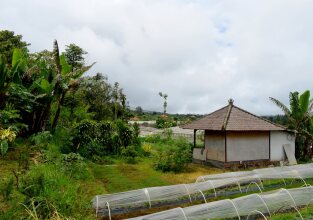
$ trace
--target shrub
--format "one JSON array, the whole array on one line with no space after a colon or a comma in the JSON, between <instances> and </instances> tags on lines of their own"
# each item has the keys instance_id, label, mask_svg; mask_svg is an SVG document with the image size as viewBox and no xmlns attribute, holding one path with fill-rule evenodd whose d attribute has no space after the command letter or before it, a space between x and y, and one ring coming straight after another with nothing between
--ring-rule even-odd
<instances>
[{"instance_id":1,"label":"shrub","mask_svg":"<svg viewBox=\"0 0 313 220\"><path fill-rule=\"evenodd\" d=\"M62 160L64 164L65 165L69 165L83 161L83 159L79 154L75 153L68 153L70 154L65 154L62 156Z\"/></svg>"},{"instance_id":2,"label":"shrub","mask_svg":"<svg viewBox=\"0 0 313 220\"><path fill-rule=\"evenodd\" d=\"M0 143L0 152L2 156L6 154L8 150L9 146L7 141L5 140L1 140Z\"/></svg>"},{"instance_id":3,"label":"shrub","mask_svg":"<svg viewBox=\"0 0 313 220\"><path fill-rule=\"evenodd\" d=\"M40 147L44 147L47 146L47 145L51 140L53 136L52 135L50 132L51 131L41 131L43 132L39 132L35 134L33 134L30 138L30 142L31 140L32 144L36 145Z\"/></svg>"},{"instance_id":4,"label":"shrub","mask_svg":"<svg viewBox=\"0 0 313 220\"><path fill-rule=\"evenodd\" d=\"M138 124L136 123L134 123L133 126L133 144L136 146L141 146L141 142L139 137L140 133L140 128Z\"/></svg>"},{"instance_id":5,"label":"shrub","mask_svg":"<svg viewBox=\"0 0 313 220\"><path fill-rule=\"evenodd\" d=\"M83 160L85 160L77 153L70 153L68 154L63 154L61 158L61 164L62 168L71 178L78 179L87 179L91 177L86 165Z\"/></svg>"},{"instance_id":6,"label":"shrub","mask_svg":"<svg viewBox=\"0 0 313 220\"><path fill-rule=\"evenodd\" d=\"M85 120L79 124L75 129L74 146L76 147L72 149L72 152L77 152L84 157L88 158L92 158L93 155L97 155L102 156L108 154L107 144L112 143L111 137L110 132L111 134L110 123L102 123L102 124L89 120Z\"/></svg>"},{"instance_id":7,"label":"shrub","mask_svg":"<svg viewBox=\"0 0 313 220\"><path fill-rule=\"evenodd\" d=\"M173 135L173 131L171 129L167 128L168 129L164 129L162 133L162 135L166 140L167 141L171 140L171 139Z\"/></svg>"},{"instance_id":8,"label":"shrub","mask_svg":"<svg viewBox=\"0 0 313 220\"><path fill-rule=\"evenodd\" d=\"M91 158L95 155L102 157L108 155L120 155L122 149L132 145L140 148L140 141L138 137L138 128L132 128L126 123L118 119L115 123L107 121L98 122L87 120L79 124L75 129L76 130L74 140L74 145L76 147L72 149L72 152L77 152L84 157Z\"/></svg>"},{"instance_id":9,"label":"shrub","mask_svg":"<svg viewBox=\"0 0 313 220\"><path fill-rule=\"evenodd\" d=\"M132 163L132 164L136 163L136 158L138 155L138 153L136 149L133 145L121 149L121 155L125 158L127 163Z\"/></svg>"},{"instance_id":10,"label":"shrub","mask_svg":"<svg viewBox=\"0 0 313 220\"><path fill-rule=\"evenodd\" d=\"M86 145L92 141L97 137L99 136L98 133L97 123L91 120L84 120L84 121L78 124L75 129L76 132L75 137L76 144L82 145L82 146Z\"/></svg>"},{"instance_id":11,"label":"shrub","mask_svg":"<svg viewBox=\"0 0 313 220\"><path fill-rule=\"evenodd\" d=\"M92 141L88 143L89 144L79 146L79 147L77 152L81 155L86 158L92 158L92 156L97 155L101 156L106 155L105 151L103 146L102 146L96 141Z\"/></svg>"},{"instance_id":12,"label":"shrub","mask_svg":"<svg viewBox=\"0 0 313 220\"><path fill-rule=\"evenodd\" d=\"M158 134L150 134L152 135L147 135L144 139L145 142L153 143L157 143L162 142L161 136Z\"/></svg>"},{"instance_id":13,"label":"shrub","mask_svg":"<svg viewBox=\"0 0 313 220\"><path fill-rule=\"evenodd\" d=\"M156 127L161 129L168 128L175 126L177 126L177 123L172 119L173 118L166 115L161 115L160 117L159 115L156 121Z\"/></svg>"},{"instance_id":14,"label":"shrub","mask_svg":"<svg viewBox=\"0 0 313 220\"><path fill-rule=\"evenodd\" d=\"M116 123L116 127L115 144L117 145L116 148L118 150L118 152L121 147L125 147L130 146L133 142L133 133L129 126L127 124L120 120L119 119Z\"/></svg>"},{"instance_id":15,"label":"shrub","mask_svg":"<svg viewBox=\"0 0 313 220\"><path fill-rule=\"evenodd\" d=\"M165 172L173 171L174 172L181 172L191 160L191 147L189 143L184 139L183 140L182 138L175 141L175 146L171 148L167 148L164 150L159 152L156 156L156 161L154 165L155 169L158 170Z\"/></svg>"},{"instance_id":16,"label":"shrub","mask_svg":"<svg viewBox=\"0 0 313 220\"><path fill-rule=\"evenodd\" d=\"M150 156L152 153L152 148L151 144L145 143L144 143L142 147L143 155L146 156Z\"/></svg>"},{"instance_id":17,"label":"shrub","mask_svg":"<svg viewBox=\"0 0 313 220\"><path fill-rule=\"evenodd\" d=\"M73 151L73 138L74 134L73 133L73 129L69 128L62 127L58 126L54 132L52 141L54 144L54 145L58 146L58 150L63 154L67 154Z\"/></svg>"},{"instance_id":18,"label":"shrub","mask_svg":"<svg viewBox=\"0 0 313 220\"><path fill-rule=\"evenodd\" d=\"M23 123L19 122L21 117L20 116L20 111L15 109L14 105L12 104L6 103L4 109L0 110L0 124L3 125L4 128L9 128L16 133L19 133L21 130L26 129L27 129L27 125Z\"/></svg>"},{"instance_id":19,"label":"shrub","mask_svg":"<svg viewBox=\"0 0 313 220\"><path fill-rule=\"evenodd\" d=\"M9 147L9 143L11 143L15 141L16 136L15 132L10 129L11 128L5 129L1 129L0 127L0 151L1 155L5 155L7 152Z\"/></svg>"},{"instance_id":20,"label":"shrub","mask_svg":"<svg viewBox=\"0 0 313 220\"><path fill-rule=\"evenodd\" d=\"M99 140L99 144L106 147L107 149L112 151L112 147L113 143L112 136L113 136L114 128L113 123L112 123L108 121L102 121L96 125L99 133L96 134L100 136L96 138Z\"/></svg>"}]
</instances>

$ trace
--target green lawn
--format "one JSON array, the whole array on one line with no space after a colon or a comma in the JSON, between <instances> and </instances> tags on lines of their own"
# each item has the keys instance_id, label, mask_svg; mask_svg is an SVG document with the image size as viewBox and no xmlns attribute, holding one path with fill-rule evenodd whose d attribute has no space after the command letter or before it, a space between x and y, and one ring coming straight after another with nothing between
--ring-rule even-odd
<instances>
[{"instance_id":1,"label":"green lawn","mask_svg":"<svg viewBox=\"0 0 313 220\"><path fill-rule=\"evenodd\" d=\"M196 178L201 175L206 175L211 173L215 173L222 172L222 170L216 168L208 167L196 164L191 164L187 167L185 172L176 174L174 173L162 173L161 171L157 171L153 169L153 163L150 158L141 159L137 164L126 164L121 161L117 161L116 164L108 165L100 165L92 163L88 164L89 168L93 175L95 179L103 188L103 193L112 193L143 188L147 187L160 186L175 184L195 182Z\"/></svg>"}]
</instances>

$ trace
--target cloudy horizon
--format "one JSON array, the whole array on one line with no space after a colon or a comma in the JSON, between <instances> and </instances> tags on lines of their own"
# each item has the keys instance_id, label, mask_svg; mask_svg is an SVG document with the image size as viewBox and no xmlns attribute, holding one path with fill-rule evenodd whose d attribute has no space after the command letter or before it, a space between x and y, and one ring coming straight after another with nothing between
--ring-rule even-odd
<instances>
[{"instance_id":1,"label":"cloudy horizon","mask_svg":"<svg viewBox=\"0 0 313 220\"><path fill-rule=\"evenodd\" d=\"M228 99L233 98L236 105L258 115L271 115L281 113L279 109L270 101L268 97L274 97L288 104L289 91L302 91L312 88L313 80L311 76L313 63L309 61L313 54L313 14L311 10L313 2L307 0L295 1L289 0L267 1L227 1L175 0L171 1L133 0L118 0L106 1L96 0L86 1L62 0L51 1L29 0L22 1L14 0L1 0L0 17L0 30L8 29L22 35L24 41L31 43L29 48L32 53L47 49L52 50L53 39L57 39L62 51L69 43L75 43L88 52L86 59L87 63L97 62L88 74L93 75L100 72L108 76L110 82L119 82L126 94L131 107L141 106L144 110L162 111L162 98L158 96L159 91L168 94L168 113L208 113L228 104Z\"/></svg>"}]
</instances>

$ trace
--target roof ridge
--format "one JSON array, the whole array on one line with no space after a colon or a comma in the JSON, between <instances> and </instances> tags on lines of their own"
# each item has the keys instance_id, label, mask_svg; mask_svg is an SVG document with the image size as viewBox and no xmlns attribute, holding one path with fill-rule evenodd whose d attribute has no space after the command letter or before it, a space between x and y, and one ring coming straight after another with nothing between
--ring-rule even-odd
<instances>
[{"instance_id":1,"label":"roof ridge","mask_svg":"<svg viewBox=\"0 0 313 220\"><path fill-rule=\"evenodd\" d=\"M194 124L192 123L199 121L197 120L201 120L204 119L217 112L229 106L227 105L225 106L220 108L208 114L202 118L199 119L186 124L181 126L181 128L185 128L187 124L188 125Z\"/></svg>"},{"instance_id":2,"label":"roof ridge","mask_svg":"<svg viewBox=\"0 0 313 220\"><path fill-rule=\"evenodd\" d=\"M217 112L229 106L227 105L225 106L220 108L214 111L209 114L206 115L205 118L215 113L216 112Z\"/></svg>"},{"instance_id":3,"label":"roof ridge","mask_svg":"<svg viewBox=\"0 0 313 220\"><path fill-rule=\"evenodd\" d=\"M283 126L284 125L277 124L266 119L262 117L256 115L241 108L235 105L232 106L240 110L253 116L266 122L278 127L282 128L286 130L288 130L287 127Z\"/></svg>"},{"instance_id":4,"label":"roof ridge","mask_svg":"<svg viewBox=\"0 0 313 220\"><path fill-rule=\"evenodd\" d=\"M226 130L226 129L229 119L232 109L233 105L232 103L229 103L228 108L228 110L225 116L222 127L222 130Z\"/></svg>"}]
</instances>

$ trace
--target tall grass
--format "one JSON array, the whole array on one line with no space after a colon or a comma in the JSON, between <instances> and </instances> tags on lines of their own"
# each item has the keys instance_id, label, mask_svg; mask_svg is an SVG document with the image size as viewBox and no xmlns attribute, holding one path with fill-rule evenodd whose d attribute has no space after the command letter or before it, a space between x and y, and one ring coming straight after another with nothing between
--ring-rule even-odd
<instances>
[{"instance_id":1,"label":"tall grass","mask_svg":"<svg viewBox=\"0 0 313 220\"><path fill-rule=\"evenodd\" d=\"M59 170L57 166L53 164L39 164L41 165L34 166L29 173L23 177L21 182L20 191L25 197L23 204L30 210L35 209L37 214L42 218L47 218L51 217L51 213L53 213L56 211L61 213L67 216L71 216L76 208L78 197L77 199L77 194L79 187L79 185L72 181L69 177Z\"/></svg>"}]
</instances>

